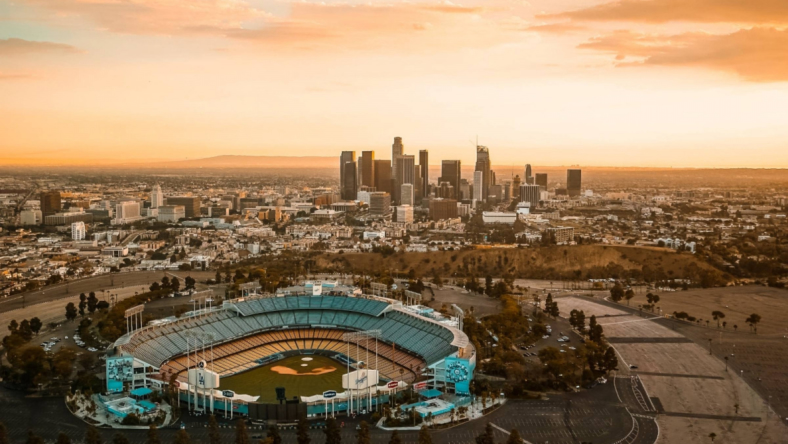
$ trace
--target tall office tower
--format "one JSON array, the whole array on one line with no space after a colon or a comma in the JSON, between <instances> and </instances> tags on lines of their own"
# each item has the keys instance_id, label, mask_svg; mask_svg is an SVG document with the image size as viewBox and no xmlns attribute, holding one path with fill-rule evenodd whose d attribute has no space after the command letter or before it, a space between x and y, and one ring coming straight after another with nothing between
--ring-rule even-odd
<instances>
[{"instance_id":1,"label":"tall office tower","mask_svg":"<svg viewBox=\"0 0 788 444\"><path fill-rule=\"evenodd\" d=\"M532 185L526 184L520 186L520 195L519 202L529 202L531 210L534 210L539 205L540 198L541 186L534 184Z\"/></svg>"},{"instance_id":2,"label":"tall office tower","mask_svg":"<svg viewBox=\"0 0 788 444\"><path fill-rule=\"evenodd\" d=\"M437 189L437 197L451 199L456 199L456 194L455 196L456 191L454 187L448 182L440 182L440 183Z\"/></svg>"},{"instance_id":3,"label":"tall office tower","mask_svg":"<svg viewBox=\"0 0 788 444\"><path fill-rule=\"evenodd\" d=\"M402 223L412 223L414 219L413 207L408 205L403 205L396 207L396 221Z\"/></svg>"},{"instance_id":4,"label":"tall office tower","mask_svg":"<svg viewBox=\"0 0 788 444\"><path fill-rule=\"evenodd\" d=\"M484 188L483 185L484 175L483 171L474 171L473 194L473 201L483 201L483 192Z\"/></svg>"},{"instance_id":5,"label":"tall office tower","mask_svg":"<svg viewBox=\"0 0 788 444\"><path fill-rule=\"evenodd\" d=\"M135 201L124 201L126 202L121 202L116 205L115 214L115 218L121 222L119 223L126 223L141 219L140 206L139 202Z\"/></svg>"},{"instance_id":6,"label":"tall office tower","mask_svg":"<svg viewBox=\"0 0 788 444\"><path fill-rule=\"evenodd\" d=\"M391 193L392 191L391 185L392 173L392 165L390 160L375 160L375 184L374 186L377 191Z\"/></svg>"},{"instance_id":7,"label":"tall office tower","mask_svg":"<svg viewBox=\"0 0 788 444\"><path fill-rule=\"evenodd\" d=\"M42 213L42 218L45 218L47 216L54 215L62 210L61 200L61 196L59 191L49 191L41 193L40 198L40 206Z\"/></svg>"},{"instance_id":8,"label":"tall office tower","mask_svg":"<svg viewBox=\"0 0 788 444\"><path fill-rule=\"evenodd\" d=\"M546 191L548 184L548 177L547 173L537 173L535 176L535 184L540 186L544 188Z\"/></svg>"},{"instance_id":9,"label":"tall office tower","mask_svg":"<svg viewBox=\"0 0 788 444\"><path fill-rule=\"evenodd\" d=\"M534 184L534 178L532 175L532 169L531 164L526 164L525 167L525 183L528 184Z\"/></svg>"},{"instance_id":10,"label":"tall office tower","mask_svg":"<svg viewBox=\"0 0 788 444\"><path fill-rule=\"evenodd\" d=\"M461 160L443 160L441 166L441 176L438 182L448 182L455 190L459 189L460 185L461 175Z\"/></svg>"},{"instance_id":11,"label":"tall office tower","mask_svg":"<svg viewBox=\"0 0 788 444\"><path fill-rule=\"evenodd\" d=\"M400 192L402 184L414 184L416 176L415 171L415 157L411 155L402 155L397 158L396 164L395 185L395 201L399 205L401 201Z\"/></svg>"},{"instance_id":12,"label":"tall office tower","mask_svg":"<svg viewBox=\"0 0 788 444\"><path fill-rule=\"evenodd\" d=\"M353 161L343 163L343 171L341 187L341 199L346 200L356 200L358 187L357 184L357 162Z\"/></svg>"},{"instance_id":13,"label":"tall office tower","mask_svg":"<svg viewBox=\"0 0 788 444\"><path fill-rule=\"evenodd\" d=\"M163 205L164 201L164 196L161 188L158 182L152 189L150 197L151 204L151 208L157 208Z\"/></svg>"},{"instance_id":14,"label":"tall office tower","mask_svg":"<svg viewBox=\"0 0 788 444\"><path fill-rule=\"evenodd\" d=\"M345 164L349 162L356 162L356 156L355 151L342 151L340 157L340 190L341 198L345 200L355 200L346 197L343 190L345 189L346 184L348 181L345 176L345 170L346 172ZM352 181L355 182L355 179Z\"/></svg>"},{"instance_id":15,"label":"tall office tower","mask_svg":"<svg viewBox=\"0 0 788 444\"><path fill-rule=\"evenodd\" d=\"M382 192L370 192L370 198L369 211L370 215L379 216L385 216L390 213L391 197L388 193Z\"/></svg>"},{"instance_id":16,"label":"tall office tower","mask_svg":"<svg viewBox=\"0 0 788 444\"><path fill-rule=\"evenodd\" d=\"M513 196L511 196L515 199L519 199L520 193L519 195L520 190L519 189L521 182L519 175L516 175L513 180L512 185L512 190Z\"/></svg>"},{"instance_id":17,"label":"tall office tower","mask_svg":"<svg viewBox=\"0 0 788 444\"><path fill-rule=\"evenodd\" d=\"M362 151L361 157L359 159L359 173L360 179L359 184L360 186L375 187L375 151Z\"/></svg>"},{"instance_id":18,"label":"tall office tower","mask_svg":"<svg viewBox=\"0 0 788 444\"><path fill-rule=\"evenodd\" d=\"M461 179L460 184L460 189L455 191L457 194L459 200L471 200L471 184L465 179Z\"/></svg>"},{"instance_id":19,"label":"tall office tower","mask_svg":"<svg viewBox=\"0 0 788 444\"><path fill-rule=\"evenodd\" d=\"M395 137L394 142L392 146L392 156L391 160L392 166L392 177L395 178L397 177L397 159L404 154L404 147L402 143L402 137Z\"/></svg>"},{"instance_id":20,"label":"tall office tower","mask_svg":"<svg viewBox=\"0 0 788 444\"><path fill-rule=\"evenodd\" d=\"M419 150L419 167L421 178L421 196L428 196L430 190L429 173L428 150Z\"/></svg>"},{"instance_id":21,"label":"tall office tower","mask_svg":"<svg viewBox=\"0 0 788 444\"><path fill-rule=\"evenodd\" d=\"M190 218L197 217L201 215L201 202L199 197L193 196L177 196L173 197L168 197L166 200L167 205L184 206L185 212L185 216L183 217Z\"/></svg>"},{"instance_id":22,"label":"tall office tower","mask_svg":"<svg viewBox=\"0 0 788 444\"><path fill-rule=\"evenodd\" d=\"M479 183L481 186L481 200L486 200L489 193L489 187L491 184L491 172L490 167L491 165L490 160L489 149L486 147L477 145L477 158L475 167L475 171L483 172L481 182L474 181L474 188L476 188ZM474 191L475 196L479 194Z\"/></svg>"},{"instance_id":23,"label":"tall office tower","mask_svg":"<svg viewBox=\"0 0 788 444\"><path fill-rule=\"evenodd\" d=\"M567 193L570 197L573 196L580 196L581 192L581 169L567 169Z\"/></svg>"},{"instance_id":24,"label":"tall office tower","mask_svg":"<svg viewBox=\"0 0 788 444\"><path fill-rule=\"evenodd\" d=\"M404 205L415 206L415 190L414 184L406 183L401 185L400 190L400 205Z\"/></svg>"},{"instance_id":25,"label":"tall office tower","mask_svg":"<svg viewBox=\"0 0 788 444\"><path fill-rule=\"evenodd\" d=\"M84 240L86 236L86 230L84 222L80 221L79 222L75 222L71 224L72 240L79 241Z\"/></svg>"}]
</instances>

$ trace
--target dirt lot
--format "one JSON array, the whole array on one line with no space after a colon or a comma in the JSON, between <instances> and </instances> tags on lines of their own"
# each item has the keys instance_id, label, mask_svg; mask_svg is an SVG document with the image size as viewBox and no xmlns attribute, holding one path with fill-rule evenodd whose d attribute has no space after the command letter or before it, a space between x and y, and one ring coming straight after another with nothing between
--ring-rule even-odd
<instances>
[{"instance_id":1,"label":"dirt lot","mask_svg":"<svg viewBox=\"0 0 788 444\"><path fill-rule=\"evenodd\" d=\"M750 331L744 320L753 312L762 315L762 320L758 327L758 335L788 335L788 325L785 321L788 317L788 290L778 289L760 286L742 286L740 287L731 287L671 292L659 292L660 300L657 305L662 309L663 313L672 313L676 311L683 311L694 317L701 319L704 326L707 319L711 321L709 325L716 327L716 322L712 318L712 311L718 310L724 313L727 324L727 329L732 330L735 323L739 330ZM639 294L630 301L632 307L647 303L645 295Z\"/></svg>"},{"instance_id":2,"label":"dirt lot","mask_svg":"<svg viewBox=\"0 0 788 444\"><path fill-rule=\"evenodd\" d=\"M775 413L770 413L768 403L740 377L739 371L732 368L725 370L725 362L717 355L710 355L703 339L695 338L695 343L660 343L614 344L621 360L622 373L627 374L629 364L635 364L639 368L631 373L639 374L649 396L658 398L665 412L694 415L691 417L680 417L661 414L658 418L660 429L660 443L707 443L711 432L717 435L715 442L730 443L785 443L788 436L788 428ZM573 309L582 309L587 315L596 314L608 337L628 337L671 338L681 336L684 330L691 329L716 333L711 329L679 324L674 331L671 322L646 320L635 313L623 316L625 309L620 310L580 298L559 298L561 313L566 315ZM717 419L701 418L702 414L729 417L758 417L761 421L734 421L730 419ZM729 337L721 344L713 343L715 353L722 351L724 346L732 348L732 341ZM778 365L783 358L779 356L764 356L764 363ZM731 331L730 336L756 338L751 334L742 332L734 335ZM745 347L752 355L755 347ZM783 366L783 379L788 377ZM661 373L661 375L649 375L645 373ZM643 313L649 318L655 315ZM738 349L745 348L740 343ZM738 403L738 415L735 407ZM754 354L751 359L758 359Z\"/></svg>"}]
</instances>

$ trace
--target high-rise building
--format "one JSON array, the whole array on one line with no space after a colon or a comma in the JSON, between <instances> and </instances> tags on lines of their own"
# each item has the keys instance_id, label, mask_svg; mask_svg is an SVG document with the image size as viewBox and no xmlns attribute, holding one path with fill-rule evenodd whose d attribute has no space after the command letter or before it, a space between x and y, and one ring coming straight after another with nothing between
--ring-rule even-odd
<instances>
[{"instance_id":1,"label":"high-rise building","mask_svg":"<svg viewBox=\"0 0 788 444\"><path fill-rule=\"evenodd\" d=\"M185 211L185 218L190 218L197 217L201 215L201 201L199 197L195 196L176 196L172 197L168 197L166 200L166 205L179 205L184 207Z\"/></svg>"},{"instance_id":2,"label":"high-rise building","mask_svg":"<svg viewBox=\"0 0 788 444\"><path fill-rule=\"evenodd\" d=\"M396 221L403 223L412 223L414 219L413 207L409 205L401 205L396 208Z\"/></svg>"},{"instance_id":3,"label":"high-rise building","mask_svg":"<svg viewBox=\"0 0 788 444\"><path fill-rule=\"evenodd\" d=\"M341 188L341 198L344 200L356 200L358 187L357 182L357 162L353 161L343 163L343 170Z\"/></svg>"},{"instance_id":4,"label":"high-rise building","mask_svg":"<svg viewBox=\"0 0 788 444\"><path fill-rule=\"evenodd\" d=\"M71 223L72 240L78 241L85 240L86 236L86 230L84 222L81 221L77 222Z\"/></svg>"},{"instance_id":5,"label":"high-rise building","mask_svg":"<svg viewBox=\"0 0 788 444\"><path fill-rule=\"evenodd\" d=\"M397 158L396 162L395 187L395 200L397 203L401 203L400 191L403 184L414 184L416 179L415 162L415 157L411 155L402 155Z\"/></svg>"},{"instance_id":6,"label":"high-rise building","mask_svg":"<svg viewBox=\"0 0 788 444\"><path fill-rule=\"evenodd\" d=\"M430 200L430 207L429 209L430 217L434 222L442 219L449 219L458 217L458 212L457 201L454 199L444 199L436 198Z\"/></svg>"},{"instance_id":7,"label":"high-rise building","mask_svg":"<svg viewBox=\"0 0 788 444\"><path fill-rule=\"evenodd\" d=\"M415 206L415 189L414 184L409 183L405 183L400 186L400 205Z\"/></svg>"},{"instance_id":8,"label":"high-rise building","mask_svg":"<svg viewBox=\"0 0 788 444\"><path fill-rule=\"evenodd\" d=\"M391 197L389 193L381 192L371 192L370 195L369 214L375 216L386 216L390 214L391 210Z\"/></svg>"},{"instance_id":9,"label":"high-rise building","mask_svg":"<svg viewBox=\"0 0 788 444\"><path fill-rule=\"evenodd\" d=\"M483 191L484 189L483 185L484 175L483 171L476 170L478 171L474 171L473 192L473 201L484 201Z\"/></svg>"},{"instance_id":10,"label":"high-rise building","mask_svg":"<svg viewBox=\"0 0 788 444\"><path fill-rule=\"evenodd\" d=\"M342 200L353 200L356 198L346 197L351 194L345 194L347 184L351 183L350 179L346 178L346 174L345 174L347 170L345 166L347 163L356 161L356 156L355 151L342 151L340 155L340 192ZM352 181L354 188L352 194L355 197L356 188L355 190L356 177ZM353 174L357 174L356 168L353 168Z\"/></svg>"},{"instance_id":11,"label":"high-rise building","mask_svg":"<svg viewBox=\"0 0 788 444\"><path fill-rule=\"evenodd\" d=\"M59 191L49 191L41 193L40 198L40 207L44 218L48 216L56 214L62 210L61 196Z\"/></svg>"},{"instance_id":12,"label":"high-rise building","mask_svg":"<svg viewBox=\"0 0 788 444\"><path fill-rule=\"evenodd\" d=\"M430 191L429 172L429 156L427 150L419 150L419 165L421 184L421 195L425 197L429 195Z\"/></svg>"},{"instance_id":13,"label":"high-rise building","mask_svg":"<svg viewBox=\"0 0 788 444\"><path fill-rule=\"evenodd\" d=\"M392 168L392 177L395 178L397 177L397 159L404 154L404 147L402 143L402 137L395 137L394 142L392 146L392 156L391 160Z\"/></svg>"},{"instance_id":14,"label":"high-rise building","mask_svg":"<svg viewBox=\"0 0 788 444\"><path fill-rule=\"evenodd\" d=\"M480 183L481 187L481 200L486 200L489 193L489 187L492 183L491 170L491 163L489 151L489 148L477 145L477 158L475 167L475 171L479 171L483 173ZM479 182L474 181L474 189L478 186ZM474 194L479 194L475 192Z\"/></svg>"},{"instance_id":15,"label":"high-rise building","mask_svg":"<svg viewBox=\"0 0 788 444\"><path fill-rule=\"evenodd\" d=\"M152 189L150 197L151 204L150 208L158 208L164 204L164 196L161 188L158 182Z\"/></svg>"},{"instance_id":16,"label":"high-rise building","mask_svg":"<svg viewBox=\"0 0 788 444\"><path fill-rule=\"evenodd\" d=\"M548 184L548 174L546 173L537 173L535 176L535 184L540 186L544 188L546 191Z\"/></svg>"},{"instance_id":17,"label":"high-rise building","mask_svg":"<svg viewBox=\"0 0 788 444\"><path fill-rule=\"evenodd\" d=\"M519 175L516 175L513 180L512 185L512 190L513 196L511 196L515 199L519 199L520 194L520 189L519 189L521 182Z\"/></svg>"},{"instance_id":18,"label":"high-rise building","mask_svg":"<svg viewBox=\"0 0 788 444\"><path fill-rule=\"evenodd\" d=\"M137 221L143 219L141 212L140 203L136 201L125 201L117 204L115 208L115 218L112 223L120 225Z\"/></svg>"},{"instance_id":19,"label":"high-rise building","mask_svg":"<svg viewBox=\"0 0 788 444\"><path fill-rule=\"evenodd\" d=\"M448 182L441 182L437 188L436 193L437 197L449 199L457 199L455 188Z\"/></svg>"},{"instance_id":20,"label":"high-rise building","mask_svg":"<svg viewBox=\"0 0 788 444\"><path fill-rule=\"evenodd\" d=\"M441 177L439 178L439 182L447 182L457 190L458 190L460 186L461 172L461 160L443 160L441 164Z\"/></svg>"},{"instance_id":21,"label":"high-rise building","mask_svg":"<svg viewBox=\"0 0 788 444\"><path fill-rule=\"evenodd\" d=\"M158 221L163 222L170 222L174 223L185 217L185 207L181 205L165 205L160 207L157 217Z\"/></svg>"},{"instance_id":22,"label":"high-rise building","mask_svg":"<svg viewBox=\"0 0 788 444\"><path fill-rule=\"evenodd\" d=\"M392 193L392 165L390 160L384 160L375 160L375 184L374 186L377 191Z\"/></svg>"},{"instance_id":23,"label":"high-rise building","mask_svg":"<svg viewBox=\"0 0 788 444\"><path fill-rule=\"evenodd\" d=\"M359 173L360 177L359 186L375 187L375 151L362 151L361 157L359 159Z\"/></svg>"},{"instance_id":24,"label":"high-rise building","mask_svg":"<svg viewBox=\"0 0 788 444\"><path fill-rule=\"evenodd\" d=\"M571 197L576 196L580 196L581 192L581 169L567 169L567 194Z\"/></svg>"},{"instance_id":25,"label":"high-rise building","mask_svg":"<svg viewBox=\"0 0 788 444\"><path fill-rule=\"evenodd\" d=\"M471 184L465 179L460 179L460 187L459 191L455 191L457 194L459 200L471 200Z\"/></svg>"},{"instance_id":26,"label":"high-rise building","mask_svg":"<svg viewBox=\"0 0 788 444\"><path fill-rule=\"evenodd\" d=\"M519 202L529 202L531 210L535 209L538 205L540 200L540 195L541 187L535 184L531 185L527 184L522 184L524 185L520 185L520 193Z\"/></svg>"},{"instance_id":27,"label":"high-rise building","mask_svg":"<svg viewBox=\"0 0 788 444\"><path fill-rule=\"evenodd\" d=\"M525 183L528 184L533 184L534 182L534 178L532 175L532 168L530 164L526 164L525 169Z\"/></svg>"}]
</instances>

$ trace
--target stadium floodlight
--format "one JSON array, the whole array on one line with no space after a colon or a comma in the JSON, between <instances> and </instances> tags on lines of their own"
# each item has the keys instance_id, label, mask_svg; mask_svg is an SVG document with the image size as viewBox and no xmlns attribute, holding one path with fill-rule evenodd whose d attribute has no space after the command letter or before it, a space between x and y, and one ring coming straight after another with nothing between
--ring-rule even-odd
<instances>
[{"instance_id":1,"label":"stadium floodlight","mask_svg":"<svg viewBox=\"0 0 788 444\"><path fill-rule=\"evenodd\" d=\"M410 305L420 305L422 301L422 294L418 292L415 292L410 290L406 290L404 293L406 298L407 304Z\"/></svg>"},{"instance_id":2,"label":"stadium floodlight","mask_svg":"<svg viewBox=\"0 0 788 444\"><path fill-rule=\"evenodd\" d=\"M142 327L142 314L144 310L145 306L143 305L138 305L125 310L124 315L126 321L127 327L127 333L131 334L130 333Z\"/></svg>"}]
</instances>

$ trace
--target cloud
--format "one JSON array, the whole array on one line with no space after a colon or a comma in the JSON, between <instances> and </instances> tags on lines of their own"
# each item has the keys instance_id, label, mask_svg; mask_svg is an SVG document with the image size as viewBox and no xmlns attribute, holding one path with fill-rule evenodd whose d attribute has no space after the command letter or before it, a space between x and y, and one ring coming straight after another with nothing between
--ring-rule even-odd
<instances>
[{"instance_id":1,"label":"cloud","mask_svg":"<svg viewBox=\"0 0 788 444\"><path fill-rule=\"evenodd\" d=\"M562 22L558 23L554 23L539 25L530 26L521 29L524 31L554 34L564 34L584 30L584 26L579 25L569 22Z\"/></svg>"},{"instance_id":2,"label":"cloud","mask_svg":"<svg viewBox=\"0 0 788 444\"><path fill-rule=\"evenodd\" d=\"M6 39L0 39L0 56L20 55L34 53L45 53L60 54L77 53L81 51L71 45L42 41L32 41L16 38L10 38Z\"/></svg>"},{"instance_id":3,"label":"cloud","mask_svg":"<svg viewBox=\"0 0 788 444\"><path fill-rule=\"evenodd\" d=\"M643 60L619 63L618 66L640 66L644 65L682 67L696 67L733 73L749 81L758 82L777 82L788 81L788 30L783 30L765 27L756 27L722 35L699 33L685 33L671 36L646 34L627 31L620 31L592 39L586 43L579 45L579 48L596 50L615 54L617 60L622 61L629 57L637 57Z\"/></svg>"},{"instance_id":4,"label":"cloud","mask_svg":"<svg viewBox=\"0 0 788 444\"><path fill-rule=\"evenodd\" d=\"M241 0L26 0L27 2L55 12L60 17L76 16L92 21L102 28L116 33L137 34L153 34L172 35L188 33L203 29L239 28L244 21L266 16L265 12L258 10Z\"/></svg>"},{"instance_id":5,"label":"cloud","mask_svg":"<svg viewBox=\"0 0 788 444\"><path fill-rule=\"evenodd\" d=\"M555 14L544 15L540 18L569 18L575 20L600 21L627 21L653 23L662 23L676 21L715 23L721 22L763 24L788 24L788 1L784 0L619 0L582 9Z\"/></svg>"}]
</instances>

